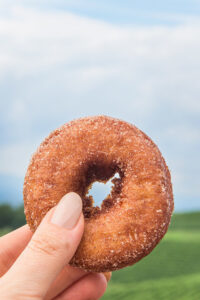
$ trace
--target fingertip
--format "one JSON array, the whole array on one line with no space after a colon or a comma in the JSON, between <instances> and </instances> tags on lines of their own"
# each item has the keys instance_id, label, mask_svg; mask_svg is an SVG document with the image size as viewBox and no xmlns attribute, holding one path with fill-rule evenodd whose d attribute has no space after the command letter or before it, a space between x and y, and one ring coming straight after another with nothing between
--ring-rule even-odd
<instances>
[{"instance_id":1,"label":"fingertip","mask_svg":"<svg viewBox=\"0 0 200 300\"><path fill-rule=\"evenodd\" d=\"M78 300L99 299L102 297L106 290L107 286L107 281L104 275L100 273L90 273L72 285L71 287L55 298L55 300L69 300L74 299Z\"/></svg>"},{"instance_id":2,"label":"fingertip","mask_svg":"<svg viewBox=\"0 0 200 300\"><path fill-rule=\"evenodd\" d=\"M96 284L95 284L97 296L98 299L102 297L105 292L107 288L107 280L104 274L100 273L96 273L92 275L95 276L96 276L96 281L95 279Z\"/></svg>"},{"instance_id":3,"label":"fingertip","mask_svg":"<svg viewBox=\"0 0 200 300\"><path fill-rule=\"evenodd\" d=\"M33 233L28 224L25 224L25 225L21 227L21 229L28 233L30 235L34 234ZM20 228L19 227L19 229L20 229Z\"/></svg>"},{"instance_id":4,"label":"fingertip","mask_svg":"<svg viewBox=\"0 0 200 300\"><path fill-rule=\"evenodd\" d=\"M72 191L73 192L70 192L63 196L65 197L62 198L67 197L73 199L71 200L75 199L79 200L81 204L82 207L82 199L79 194Z\"/></svg>"}]
</instances>

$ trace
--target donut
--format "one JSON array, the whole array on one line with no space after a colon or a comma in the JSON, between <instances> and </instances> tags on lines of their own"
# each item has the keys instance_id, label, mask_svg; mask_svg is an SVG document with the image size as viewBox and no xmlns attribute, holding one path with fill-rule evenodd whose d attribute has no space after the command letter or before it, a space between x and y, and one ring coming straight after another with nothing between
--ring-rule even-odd
<instances>
[{"instance_id":1,"label":"donut","mask_svg":"<svg viewBox=\"0 0 200 300\"><path fill-rule=\"evenodd\" d=\"M149 254L162 238L168 229L173 209L173 196L170 172L158 148L146 134L133 125L118 119L106 116L94 116L77 119L65 124L51 133L41 144L32 158L25 177L23 193L26 219L32 231L36 230L42 219L49 210L56 205L65 194L72 191L77 193L81 196L83 203L83 212L85 220L85 230L80 244L74 256L70 262L71 265L93 272L107 272L119 269L135 263L145 256ZM103 201L100 207L94 205L93 197L87 194L91 186L95 181L106 182L117 173L119 174L119 178L114 178L111 192Z\"/></svg>"}]
</instances>

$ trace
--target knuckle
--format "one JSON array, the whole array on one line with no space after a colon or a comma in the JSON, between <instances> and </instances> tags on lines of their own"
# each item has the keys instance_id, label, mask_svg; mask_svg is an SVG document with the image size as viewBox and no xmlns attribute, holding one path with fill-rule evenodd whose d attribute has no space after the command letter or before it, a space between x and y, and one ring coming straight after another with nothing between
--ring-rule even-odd
<instances>
[{"instance_id":1,"label":"knuckle","mask_svg":"<svg viewBox=\"0 0 200 300\"><path fill-rule=\"evenodd\" d=\"M28 293L25 292L21 293L19 295L15 295L15 298L12 299L19 300L28 300L26 299L35 300L41 300L43 299L41 295L37 294L30 292L32 293L26 292Z\"/></svg>"},{"instance_id":2,"label":"knuckle","mask_svg":"<svg viewBox=\"0 0 200 300\"><path fill-rule=\"evenodd\" d=\"M60 251L62 250L63 246L57 239L49 237L48 235L41 235L38 237L33 237L31 242L29 246L29 249L30 247L32 251L37 252L50 256L57 256Z\"/></svg>"}]
</instances>

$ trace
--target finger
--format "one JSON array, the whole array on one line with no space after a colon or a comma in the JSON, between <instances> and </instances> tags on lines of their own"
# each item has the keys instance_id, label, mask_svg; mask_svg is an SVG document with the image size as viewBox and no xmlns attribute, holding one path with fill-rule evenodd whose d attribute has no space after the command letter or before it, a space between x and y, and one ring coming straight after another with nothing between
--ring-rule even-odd
<instances>
[{"instance_id":1,"label":"finger","mask_svg":"<svg viewBox=\"0 0 200 300\"><path fill-rule=\"evenodd\" d=\"M33 293L42 298L45 296L51 284L62 270L68 263L74 254L82 237L84 226L84 221L82 213L82 201L78 194L70 193L63 197L57 206L51 210L47 214L34 234L29 244L16 261L12 268L7 272L5 280L17 277L17 288L26 289L26 295Z\"/></svg>"},{"instance_id":2,"label":"finger","mask_svg":"<svg viewBox=\"0 0 200 300\"><path fill-rule=\"evenodd\" d=\"M27 224L24 226L0 238L0 277L5 274L15 261L27 245L30 240L32 236L32 233Z\"/></svg>"},{"instance_id":3,"label":"finger","mask_svg":"<svg viewBox=\"0 0 200 300\"><path fill-rule=\"evenodd\" d=\"M73 267L69 265L67 265L61 272L57 277L51 286L47 293L45 300L47 300L51 299L55 297L61 293L70 286L83 277L91 273L85 271L81 269ZM107 282L110 280L112 272L106 272L105 273L101 273L106 277Z\"/></svg>"},{"instance_id":4,"label":"finger","mask_svg":"<svg viewBox=\"0 0 200 300\"><path fill-rule=\"evenodd\" d=\"M91 299L95 300L101 298L104 293L106 289L107 285L106 277L102 274L95 273L91 273L81 279L57 297L56 296L55 300L87 300Z\"/></svg>"},{"instance_id":5,"label":"finger","mask_svg":"<svg viewBox=\"0 0 200 300\"><path fill-rule=\"evenodd\" d=\"M70 286L80 279L88 274L87 272L81 269L75 268L71 266L67 265L61 272L54 281L51 286L46 295L45 300L47 300L51 299L55 297L61 293Z\"/></svg>"},{"instance_id":6,"label":"finger","mask_svg":"<svg viewBox=\"0 0 200 300\"><path fill-rule=\"evenodd\" d=\"M61 272L54 281L47 293L45 300L47 300L51 299L55 297L61 293L70 286L83 277L91 273L85 271L85 270L73 267L69 265L67 265ZM107 283L111 278L111 272L104 272L106 273L101 273L106 277Z\"/></svg>"}]
</instances>

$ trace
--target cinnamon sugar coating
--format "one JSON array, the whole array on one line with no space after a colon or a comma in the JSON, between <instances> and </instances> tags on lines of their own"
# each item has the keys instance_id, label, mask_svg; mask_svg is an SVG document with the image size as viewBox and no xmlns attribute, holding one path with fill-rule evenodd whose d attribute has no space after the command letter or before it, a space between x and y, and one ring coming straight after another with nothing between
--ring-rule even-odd
<instances>
[{"instance_id":1,"label":"cinnamon sugar coating","mask_svg":"<svg viewBox=\"0 0 200 300\"><path fill-rule=\"evenodd\" d=\"M25 177L23 193L24 197L25 211L27 222L33 231L37 228L45 214L67 193L73 191L79 194L83 200L83 211L85 219L85 231L80 244L70 264L94 272L105 272L119 269L135 263L151 252L165 234L169 225L173 208L173 195L170 174L163 157L157 147L148 136L134 126L121 120L105 116L82 118L68 123L51 133L42 143L32 158ZM87 196L88 189L95 180L105 182L117 172L121 175L119 179L114 179L114 186L110 194L103 202L100 208L93 206L93 198Z\"/></svg>"}]
</instances>

